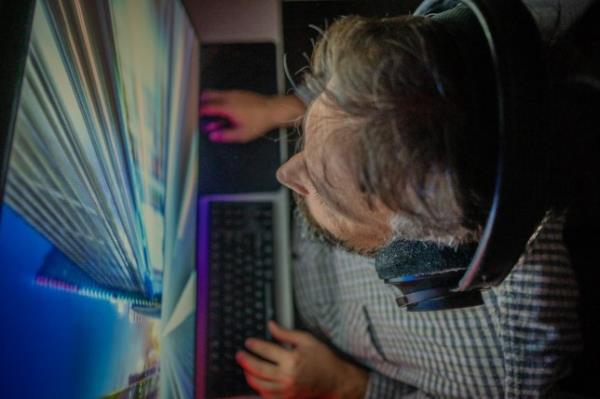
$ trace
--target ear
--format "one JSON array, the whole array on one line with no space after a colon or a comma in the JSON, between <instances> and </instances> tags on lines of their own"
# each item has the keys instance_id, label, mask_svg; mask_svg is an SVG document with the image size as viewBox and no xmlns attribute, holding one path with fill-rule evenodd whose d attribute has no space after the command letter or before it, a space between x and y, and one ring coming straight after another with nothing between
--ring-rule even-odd
<instances>
[{"instance_id":1,"label":"ear","mask_svg":"<svg viewBox=\"0 0 600 399\"><path fill-rule=\"evenodd\" d=\"M300 195L305 196L309 194L309 188L311 185L304 161L303 152L300 152L292 157L279 168L276 175L279 182L294 191Z\"/></svg>"}]
</instances>

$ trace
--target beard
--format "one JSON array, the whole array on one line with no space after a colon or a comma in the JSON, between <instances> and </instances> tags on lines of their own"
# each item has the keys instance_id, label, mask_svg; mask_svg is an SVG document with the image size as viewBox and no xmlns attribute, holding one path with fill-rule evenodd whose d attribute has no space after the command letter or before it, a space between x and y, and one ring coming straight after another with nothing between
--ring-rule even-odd
<instances>
[{"instance_id":1,"label":"beard","mask_svg":"<svg viewBox=\"0 0 600 399\"><path fill-rule=\"evenodd\" d=\"M294 192L292 192L296 204L296 208L294 212L295 219L299 226L300 233L300 237L310 241L314 241L326 244L331 247L341 249L347 252L368 257L374 257L376 253L380 248L366 249L356 248L346 241L335 236L330 232L325 229L315 220L310 211L304 197Z\"/></svg>"},{"instance_id":2,"label":"beard","mask_svg":"<svg viewBox=\"0 0 600 399\"><path fill-rule=\"evenodd\" d=\"M332 247L342 249L347 252L369 257L374 257L381 248L386 246L390 242L399 239L411 241L434 242L441 246L457 247L462 244L477 242L480 239L481 229L468 230L461 226L458 230L449 231L432 228L420 222L418 218L412 218L405 215L395 215L390 222L394 232L389 241L378 248L368 249L356 248L346 241L337 237L320 225L311 214L304 197L292 191L296 205L294 213L295 219L299 226L300 234L301 238L326 244Z\"/></svg>"}]
</instances>

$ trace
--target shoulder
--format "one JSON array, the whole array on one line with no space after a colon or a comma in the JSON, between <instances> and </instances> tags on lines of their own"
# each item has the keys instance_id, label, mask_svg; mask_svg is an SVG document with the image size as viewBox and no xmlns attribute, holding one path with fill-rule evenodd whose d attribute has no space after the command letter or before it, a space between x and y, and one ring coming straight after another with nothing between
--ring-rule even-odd
<instances>
[{"instance_id":1,"label":"shoulder","mask_svg":"<svg viewBox=\"0 0 600 399\"><path fill-rule=\"evenodd\" d=\"M569 254L564 242L563 233L566 216L548 212L530 239L523 254L503 283L498 288L499 293L507 295L516 300L520 299L524 301L526 296L529 303L534 297L541 301L538 305L545 305L538 308L542 311L553 303L550 299L564 299L565 303L571 303L578 293L575 276L571 266Z\"/></svg>"},{"instance_id":2,"label":"shoulder","mask_svg":"<svg viewBox=\"0 0 600 399\"><path fill-rule=\"evenodd\" d=\"M543 40L547 42L552 41L570 28L585 12L595 0L526 0L522 1L529 10L539 29Z\"/></svg>"},{"instance_id":3,"label":"shoulder","mask_svg":"<svg viewBox=\"0 0 600 399\"><path fill-rule=\"evenodd\" d=\"M499 334L502 343L505 361L506 379L506 391L508 396L515 397L537 395L542 392L548 392L561 377L568 371L573 357L581 348L581 338L577 308L579 292L577 283L563 238L564 216L548 213L528 244L523 255L502 284L494 290L497 295Z\"/></svg>"},{"instance_id":4,"label":"shoulder","mask_svg":"<svg viewBox=\"0 0 600 399\"><path fill-rule=\"evenodd\" d=\"M523 4L527 7L533 18L541 34L543 40L547 42L552 40L559 36L577 21L594 2L594 0L523 0ZM468 11L468 7L459 0L424 0L415 10L413 15L429 15L441 20L454 19L465 19L464 13Z\"/></svg>"}]
</instances>

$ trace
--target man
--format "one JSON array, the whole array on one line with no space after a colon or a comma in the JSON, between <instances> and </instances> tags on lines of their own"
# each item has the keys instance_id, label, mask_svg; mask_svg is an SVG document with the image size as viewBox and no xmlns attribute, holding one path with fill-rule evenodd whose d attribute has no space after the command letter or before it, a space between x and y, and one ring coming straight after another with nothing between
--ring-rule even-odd
<instances>
[{"instance_id":1,"label":"man","mask_svg":"<svg viewBox=\"0 0 600 399\"><path fill-rule=\"evenodd\" d=\"M269 331L283 346L250 337L237 357L250 385L264 398L521 397L545 396L569 369L568 357L580 348L576 311L577 287L562 240L562 217L549 213L522 258L501 286L484 293L484 306L426 313L408 313L396 306L395 293L377 278L370 256L395 237L453 245L478 241L487 193L469 191L469 184L459 172L460 151L476 100L464 70L465 52L454 39L454 33L474 23L469 10L461 6L430 17L413 16L370 20L350 16L333 24L314 50L311 72L298 96L311 99L303 120L304 134L300 151L281 167L276 177L293 191L310 230L325 240L299 239L295 279L296 299L301 316L311 333L284 329L271 321ZM252 141L273 127L289 124L305 112L303 102L294 96L267 97L245 92L211 92L205 94L202 114L227 116L235 127L224 132L216 125L209 133L212 141ZM425 14L454 2L429 2L417 10ZM558 27L569 12L556 14Z\"/></svg>"}]
</instances>

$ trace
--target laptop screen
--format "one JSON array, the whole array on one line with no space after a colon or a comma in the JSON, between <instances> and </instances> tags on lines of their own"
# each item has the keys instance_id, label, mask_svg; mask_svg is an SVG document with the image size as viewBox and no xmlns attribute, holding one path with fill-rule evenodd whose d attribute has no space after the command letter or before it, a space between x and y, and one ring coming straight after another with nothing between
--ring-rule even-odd
<instances>
[{"instance_id":1,"label":"laptop screen","mask_svg":"<svg viewBox=\"0 0 600 399\"><path fill-rule=\"evenodd\" d=\"M182 5L177 1L118 1L40 0L36 4L27 59L8 166L4 200L0 205L0 338L2 354L0 397L71 398L193 398L195 306L196 209L198 162L197 140L198 40Z\"/></svg>"}]
</instances>

